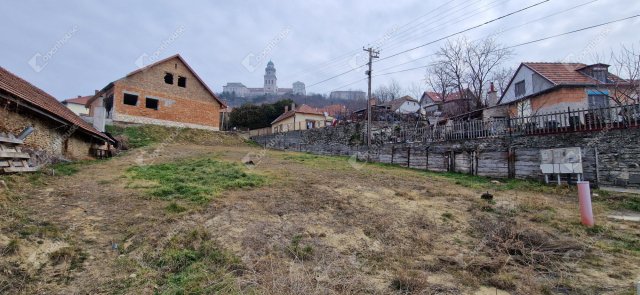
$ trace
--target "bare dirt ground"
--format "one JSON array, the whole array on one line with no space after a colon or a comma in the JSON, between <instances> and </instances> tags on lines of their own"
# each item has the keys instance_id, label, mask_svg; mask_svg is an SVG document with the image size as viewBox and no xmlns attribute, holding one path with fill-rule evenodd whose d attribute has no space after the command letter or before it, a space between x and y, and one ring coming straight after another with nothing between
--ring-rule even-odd
<instances>
[{"instance_id":1,"label":"bare dirt ground","mask_svg":"<svg viewBox=\"0 0 640 295\"><path fill-rule=\"evenodd\" d=\"M169 163L199 158L238 162L248 153L253 152L255 165L244 169L249 173L263 176L267 182L260 187L226 190L204 205L178 199L185 212L170 212L166 208L170 201L150 196L144 188L133 185L126 171L139 160L140 150L133 150L112 159L80 165L78 173L66 176L55 175L5 177L8 187L1 196L0 233L0 293L47 294L170 294L213 293L260 294L634 294L634 281L640 280L640 227L638 223L605 219L605 215L613 210L605 203L594 203L598 226L588 230L579 224L575 191L534 186L502 187L506 183L476 184L420 171L370 164L355 169L346 158L317 156L290 152L268 151L258 160L261 149L232 140L222 144L197 145L175 144L163 145L153 163ZM170 276L173 270L150 262L149 257L163 252L176 237L196 230L238 260L205 285L191 286L189 282L212 274L192 273ZM479 195L488 190L494 195L494 202L481 200ZM158 146L143 149L148 156Z\"/></svg>"}]
</instances>

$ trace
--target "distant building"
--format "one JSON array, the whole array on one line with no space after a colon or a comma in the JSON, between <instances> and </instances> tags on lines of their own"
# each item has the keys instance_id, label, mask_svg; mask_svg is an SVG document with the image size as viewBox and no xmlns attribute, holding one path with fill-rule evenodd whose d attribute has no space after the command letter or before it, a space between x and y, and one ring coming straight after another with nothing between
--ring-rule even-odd
<instances>
[{"instance_id":1,"label":"distant building","mask_svg":"<svg viewBox=\"0 0 640 295\"><path fill-rule=\"evenodd\" d=\"M279 88L277 82L276 70L273 62L269 61L265 69L265 73L263 77L263 87L246 87L243 83L237 82L229 82L223 86L223 93L234 93L236 97L249 98L264 95L271 95L278 96L288 94L299 94L306 95L305 84L298 81L293 84L293 88Z\"/></svg>"},{"instance_id":2,"label":"distant building","mask_svg":"<svg viewBox=\"0 0 640 295\"><path fill-rule=\"evenodd\" d=\"M335 116L344 115L347 113L347 108L345 105L341 104L335 104L327 106L320 108L319 107L319 111L326 113L330 116L335 117Z\"/></svg>"},{"instance_id":3,"label":"distant building","mask_svg":"<svg viewBox=\"0 0 640 295\"><path fill-rule=\"evenodd\" d=\"M298 81L293 83L293 94L296 95L306 95L305 83Z\"/></svg>"},{"instance_id":4,"label":"distant building","mask_svg":"<svg viewBox=\"0 0 640 295\"><path fill-rule=\"evenodd\" d=\"M392 100L384 104L383 105L389 108L393 112L400 114L412 114L419 113L420 109L420 105L419 101L410 96L404 96L399 98Z\"/></svg>"},{"instance_id":5,"label":"distant building","mask_svg":"<svg viewBox=\"0 0 640 295\"><path fill-rule=\"evenodd\" d=\"M82 96L78 95L78 97L64 100L62 103L64 105L72 111L77 115L88 115L89 113L89 108L86 107L86 104L88 101L92 96Z\"/></svg>"},{"instance_id":6,"label":"distant building","mask_svg":"<svg viewBox=\"0 0 640 295\"><path fill-rule=\"evenodd\" d=\"M248 97L250 92L248 88L243 84L238 82L229 82L231 83L227 83L227 85L223 86L223 92L232 93L236 93L234 94L238 97Z\"/></svg>"},{"instance_id":7,"label":"distant building","mask_svg":"<svg viewBox=\"0 0 640 295\"><path fill-rule=\"evenodd\" d=\"M329 98L332 99L340 99L355 100L366 99L366 93L362 91L354 91L351 90L347 91L332 91Z\"/></svg>"},{"instance_id":8,"label":"distant building","mask_svg":"<svg viewBox=\"0 0 640 295\"><path fill-rule=\"evenodd\" d=\"M285 106L284 112L272 122L272 132L285 132L297 130L303 130L321 128L331 125L333 118L327 115L322 111L304 104L297 108L293 103L291 107Z\"/></svg>"},{"instance_id":9,"label":"distant building","mask_svg":"<svg viewBox=\"0 0 640 295\"><path fill-rule=\"evenodd\" d=\"M420 100L420 105L423 111L422 112L429 118L440 118L438 119L454 117L474 110L473 104L476 99L472 92L468 88L461 93L460 92L448 93L444 99L440 93L432 92L424 92L424 93Z\"/></svg>"}]
</instances>

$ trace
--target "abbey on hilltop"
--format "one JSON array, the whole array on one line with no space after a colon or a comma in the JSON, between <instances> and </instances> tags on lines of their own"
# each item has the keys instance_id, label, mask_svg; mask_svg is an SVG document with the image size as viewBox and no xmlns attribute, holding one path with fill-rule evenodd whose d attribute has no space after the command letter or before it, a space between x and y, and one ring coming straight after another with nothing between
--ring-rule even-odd
<instances>
[{"instance_id":1,"label":"abbey on hilltop","mask_svg":"<svg viewBox=\"0 0 640 295\"><path fill-rule=\"evenodd\" d=\"M228 82L227 85L223 86L223 93L235 94L236 97L249 98L264 95L272 95L277 96L287 94L302 95L306 95L305 84L299 81L293 83L292 88L278 88L277 83L276 70L273 62L269 61L265 70L263 87L259 88L250 88L239 82Z\"/></svg>"}]
</instances>

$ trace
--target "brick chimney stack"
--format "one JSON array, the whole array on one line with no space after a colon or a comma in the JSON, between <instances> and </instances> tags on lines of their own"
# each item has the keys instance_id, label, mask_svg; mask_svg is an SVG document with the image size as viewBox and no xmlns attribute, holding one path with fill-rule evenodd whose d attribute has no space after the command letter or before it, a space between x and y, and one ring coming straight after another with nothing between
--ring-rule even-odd
<instances>
[{"instance_id":1,"label":"brick chimney stack","mask_svg":"<svg viewBox=\"0 0 640 295\"><path fill-rule=\"evenodd\" d=\"M491 81L489 90L487 93L486 103L488 107L491 107L497 105L498 99L497 92L495 89L494 83L492 82Z\"/></svg>"}]
</instances>

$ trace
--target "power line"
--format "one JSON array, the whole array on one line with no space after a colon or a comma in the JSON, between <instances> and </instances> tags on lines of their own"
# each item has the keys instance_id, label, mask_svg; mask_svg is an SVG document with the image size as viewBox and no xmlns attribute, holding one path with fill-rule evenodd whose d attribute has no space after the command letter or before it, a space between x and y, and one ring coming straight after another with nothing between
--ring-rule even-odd
<instances>
[{"instance_id":1,"label":"power line","mask_svg":"<svg viewBox=\"0 0 640 295\"><path fill-rule=\"evenodd\" d=\"M318 65L313 69L305 70L289 75L286 77L303 75L304 76L314 72L316 72L320 69L326 68L331 66L337 62L342 60L346 57L350 57L354 54L359 52L360 49L351 50ZM430 11L415 18L396 28L396 30L403 28L420 19L434 13L439 10L443 7L447 5L456 1L457 0L452 0L448 2L441 5ZM369 43L375 43L378 41L374 40L375 41ZM478 0L471 0L476 1Z\"/></svg>"},{"instance_id":2,"label":"power line","mask_svg":"<svg viewBox=\"0 0 640 295\"><path fill-rule=\"evenodd\" d=\"M635 18L640 17L640 13L632 16L615 20L583 28L559 34L546 37L531 41L511 46L505 48L508 49L513 48L529 44L547 40L549 39L567 35L583 31L594 28L600 27L606 25L615 23Z\"/></svg>"},{"instance_id":3,"label":"power line","mask_svg":"<svg viewBox=\"0 0 640 295\"><path fill-rule=\"evenodd\" d=\"M428 30L421 32L417 32L417 34L410 34L403 38L393 43L386 44L382 49L387 50L393 49L401 47L406 44L406 42L412 39L418 39L433 32L437 32L439 28L435 27ZM502 1L495 1L487 4L485 8L482 10L473 14L468 14L453 21L453 23L458 23L477 16L496 7L501 5L506 2L511 0L504 0Z\"/></svg>"},{"instance_id":4,"label":"power line","mask_svg":"<svg viewBox=\"0 0 640 295\"><path fill-rule=\"evenodd\" d=\"M541 20L547 19L560 14L565 13L570 11L593 3L600 0L593 0L588 2L587 2L565 9L561 11L550 14L518 25L505 29L499 31L495 33L489 34L481 38L471 41L475 42L488 37L492 36L496 36L512 30ZM432 53L427 55L412 59L407 62L402 63L394 65L390 67L379 70L383 71L398 67L407 64L415 62L418 60L433 56L437 53Z\"/></svg>"},{"instance_id":5,"label":"power line","mask_svg":"<svg viewBox=\"0 0 640 295\"><path fill-rule=\"evenodd\" d=\"M405 50L386 57L378 60L378 62L384 60L415 50L426 46L460 34L476 29L494 22L521 12L527 10L545 3L552 0L545 0L526 7L507 14L472 27L466 29L449 35L427 43Z\"/></svg>"},{"instance_id":6,"label":"power line","mask_svg":"<svg viewBox=\"0 0 640 295\"><path fill-rule=\"evenodd\" d=\"M476 4L475 2L465 6L458 10L452 11L439 15L437 19L447 19L451 15L472 6L471 4ZM443 23L437 25L424 33L435 31L440 28L444 27L448 24L456 23L462 20L460 19L452 21L447 21ZM425 22L425 20L407 29L402 31L401 30L399 34L395 34L388 40L392 40L403 34L408 32L413 33L412 28L416 26ZM395 43L400 41L389 42L385 41L383 45L379 48L389 45L402 45L402 43L397 44ZM338 63L333 66L338 66L338 69L343 69L350 66L354 66L356 65L343 64L341 67ZM483 10L483 11L472 14L467 18L475 16L487 10L487 9ZM501 1L505 2L510 0L497 0L489 4L492 4ZM435 24L439 21L435 20L428 23L427 25ZM456 5L449 10L458 7L462 5ZM476 2L481 2L484 0L473 0ZM396 48L397 46L392 47ZM467 13L470 14L471 12Z\"/></svg>"},{"instance_id":7,"label":"power line","mask_svg":"<svg viewBox=\"0 0 640 295\"><path fill-rule=\"evenodd\" d=\"M395 54L384 58L379 59L378 62L384 60L391 58L399 55L434 43L451 37L457 35L473 30L491 23L524 11L532 8L552 0L545 0L510 13L501 16L485 22L481 24L477 25L447 36L427 43L421 45ZM318 82L314 83L306 87L309 88L336 78L361 68L366 65L362 65L352 69L331 77Z\"/></svg>"},{"instance_id":8,"label":"power line","mask_svg":"<svg viewBox=\"0 0 640 295\"><path fill-rule=\"evenodd\" d=\"M614 20L607 22L578 29L566 32L559 34L553 35L538 39L517 44L502 48L499 50L509 49L531 44L548 40L554 38L560 37L576 33L591 29L596 28L615 23L620 22L631 19L640 17L640 14ZM397 73L410 71L428 67L427 65L418 67L402 70L391 72L378 74L374 76L380 76L393 74Z\"/></svg>"}]
</instances>

